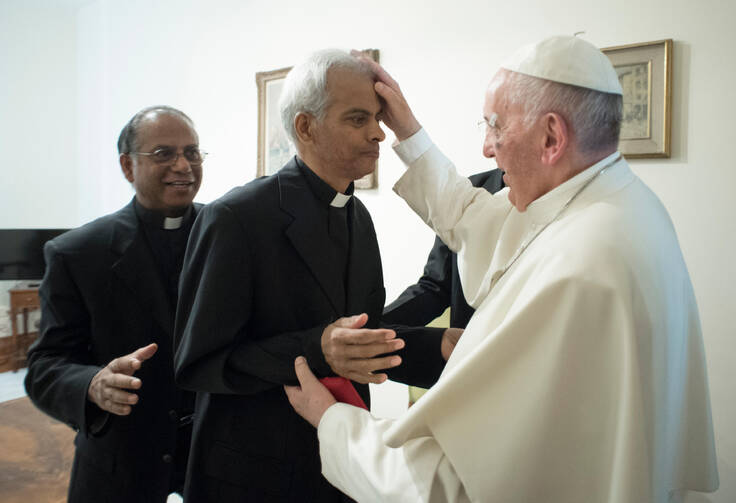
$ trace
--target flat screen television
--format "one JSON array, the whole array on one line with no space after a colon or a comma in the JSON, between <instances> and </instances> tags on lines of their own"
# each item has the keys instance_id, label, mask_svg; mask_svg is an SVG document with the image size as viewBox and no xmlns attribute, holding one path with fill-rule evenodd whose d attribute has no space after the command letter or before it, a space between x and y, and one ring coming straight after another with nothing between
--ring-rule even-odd
<instances>
[{"instance_id":1,"label":"flat screen television","mask_svg":"<svg viewBox=\"0 0 736 503\"><path fill-rule=\"evenodd\" d=\"M69 229L0 229L0 280L37 280L42 278L45 270L45 263L43 255L43 247L46 242L67 231Z\"/></svg>"}]
</instances>

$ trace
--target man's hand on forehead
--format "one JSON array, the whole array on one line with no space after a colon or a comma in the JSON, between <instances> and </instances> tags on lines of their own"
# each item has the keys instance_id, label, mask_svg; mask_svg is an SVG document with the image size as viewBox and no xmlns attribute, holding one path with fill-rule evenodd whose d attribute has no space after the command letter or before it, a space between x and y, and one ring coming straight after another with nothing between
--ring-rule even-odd
<instances>
[{"instance_id":1,"label":"man's hand on forehead","mask_svg":"<svg viewBox=\"0 0 736 503\"><path fill-rule=\"evenodd\" d=\"M351 54L369 66L377 80L374 87L383 105L383 121L395 134L399 142L407 139L421 129L421 126L414 116L397 82L376 62L358 51L352 50Z\"/></svg>"}]
</instances>

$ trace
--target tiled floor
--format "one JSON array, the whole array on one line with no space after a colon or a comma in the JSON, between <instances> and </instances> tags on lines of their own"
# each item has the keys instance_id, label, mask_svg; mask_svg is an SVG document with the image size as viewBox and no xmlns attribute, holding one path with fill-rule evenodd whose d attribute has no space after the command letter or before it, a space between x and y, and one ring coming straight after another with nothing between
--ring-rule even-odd
<instances>
[{"instance_id":1,"label":"tiled floor","mask_svg":"<svg viewBox=\"0 0 736 503\"><path fill-rule=\"evenodd\" d=\"M9 371L0 373L0 402L6 401L21 397L26 395L23 383L26 373L26 369L24 368L15 372Z\"/></svg>"}]
</instances>

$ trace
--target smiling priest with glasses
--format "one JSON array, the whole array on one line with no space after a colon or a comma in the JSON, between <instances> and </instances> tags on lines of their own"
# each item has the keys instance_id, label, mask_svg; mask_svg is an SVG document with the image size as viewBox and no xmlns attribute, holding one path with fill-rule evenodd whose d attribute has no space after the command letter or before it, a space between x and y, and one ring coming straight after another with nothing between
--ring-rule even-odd
<instances>
[{"instance_id":1,"label":"smiling priest with glasses","mask_svg":"<svg viewBox=\"0 0 736 503\"><path fill-rule=\"evenodd\" d=\"M172 335L180 272L188 235L200 205L192 203L201 183L204 156L192 121L183 112L167 106L153 106L140 111L124 126L118 141L119 161L124 175L136 191L134 199L122 209L69 232L47 243L44 251L47 268L40 290L42 313L40 338L30 351L26 389L33 402L43 411L78 431L68 502L106 501L111 502L165 502L170 493L182 491L189 450L194 394L175 387L173 371Z\"/></svg>"}]
</instances>

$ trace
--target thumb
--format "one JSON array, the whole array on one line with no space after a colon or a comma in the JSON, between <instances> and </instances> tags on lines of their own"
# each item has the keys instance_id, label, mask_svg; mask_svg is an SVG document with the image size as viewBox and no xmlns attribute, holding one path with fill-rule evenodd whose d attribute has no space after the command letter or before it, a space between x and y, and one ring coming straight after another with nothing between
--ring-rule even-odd
<instances>
[{"instance_id":1,"label":"thumb","mask_svg":"<svg viewBox=\"0 0 736 503\"><path fill-rule=\"evenodd\" d=\"M300 356L295 359L295 371L301 388L304 389L312 385L317 382L317 379L312 372L308 365L306 358L302 356Z\"/></svg>"},{"instance_id":2,"label":"thumb","mask_svg":"<svg viewBox=\"0 0 736 503\"><path fill-rule=\"evenodd\" d=\"M340 318L334 322L335 325L342 328L348 328L357 329L363 327L367 323L368 319L368 315L365 313L360 313L362 314L346 317Z\"/></svg>"},{"instance_id":3,"label":"thumb","mask_svg":"<svg viewBox=\"0 0 736 503\"><path fill-rule=\"evenodd\" d=\"M145 361L149 359L157 352L158 346L155 342L146 346L140 348L133 352L131 356L141 362Z\"/></svg>"}]
</instances>

